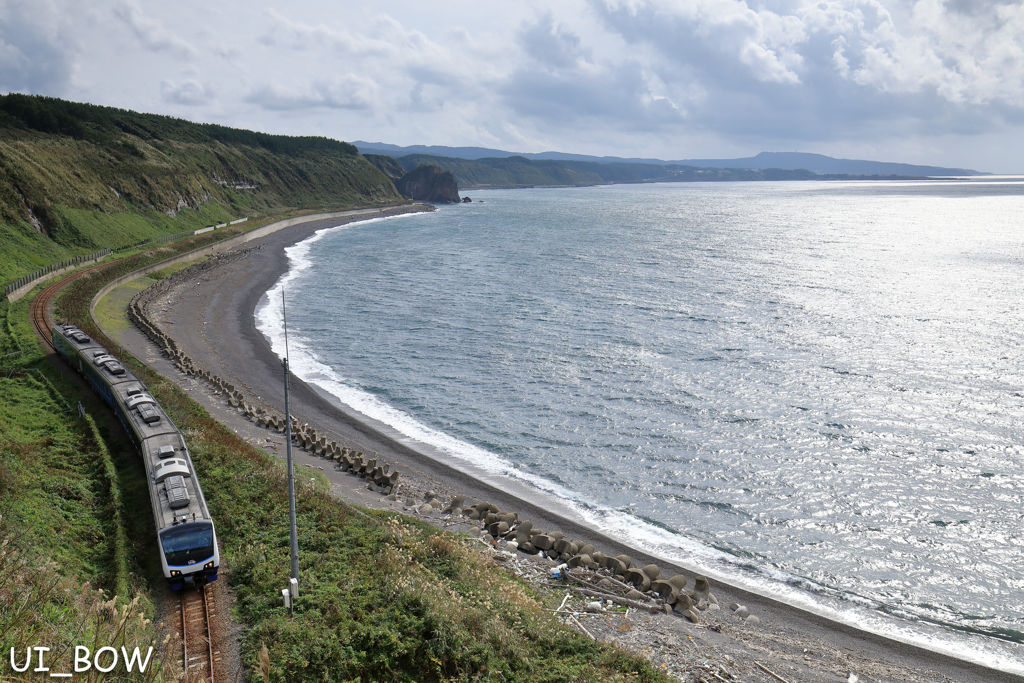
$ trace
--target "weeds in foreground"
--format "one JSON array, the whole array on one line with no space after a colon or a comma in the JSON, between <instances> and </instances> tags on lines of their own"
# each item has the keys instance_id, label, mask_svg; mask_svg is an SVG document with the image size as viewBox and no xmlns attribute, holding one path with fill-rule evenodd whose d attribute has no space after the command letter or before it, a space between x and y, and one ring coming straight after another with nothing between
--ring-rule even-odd
<instances>
[{"instance_id":1,"label":"weeds in foreground","mask_svg":"<svg viewBox=\"0 0 1024 683\"><path fill-rule=\"evenodd\" d=\"M270 680L383 681L654 681L665 680L648 663L608 645L591 641L559 624L526 584L500 570L470 542L395 514L347 515L336 524L318 526L308 523L321 505L338 506L307 489L300 494L300 569L302 590L291 615L281 605L276 591L265 588L286 585L289 563L286 525L273 518L286 519L284 505L270 507L262 542L237 546L232 555L232 580L238 592L238 609L253 625L245 637L245 651L255 653L264 642L269 647ZM253 655L246 655L248 665L257 672L261 663ZM232 528L246 530L246 523Z\"/></svg>"},{"instance_id":2,"label":"weeds in foreground","mask_svg":"<svg viewBox=\"0 0 1024 683\"><path fill-rule=\"evenodd\" d=\"M158 682L166 679L163 664L167 639L162 644L155 642L155 628L142 612L138 597L127 603L115 596L107 601L102 590L93 589L88 583L79 584L61 574L56 563L51 561L32 561L7 537L0 541L0 651L4 656L0 663L0 681L48 680L51 672L75 673L75 680L90 683L125 681ZM123 654L133 655L137 648L139 653L129 674ZM147 660L145 670L140 670L143 660ZM110 666L115 658L118 665ZM99 652L112 647L112 651Z\"/></svg>"}]
</instances>

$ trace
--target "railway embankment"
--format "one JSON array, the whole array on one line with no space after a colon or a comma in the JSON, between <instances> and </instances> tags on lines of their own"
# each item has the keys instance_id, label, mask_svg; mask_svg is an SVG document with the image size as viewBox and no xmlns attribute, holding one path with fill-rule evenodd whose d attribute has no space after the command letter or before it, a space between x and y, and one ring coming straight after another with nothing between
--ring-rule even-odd
<instances>
[{"instance_id":1,"label":"railway embankment","mask_svg":"<svg viewBox=\"0 0 1024 683\"><path fill-rule=\"evenodd\" d=\"M233 384L191 357L159 323L150 312L150 305L162 295L182 283L233 261L247 257L249 249L216 255L177 271L136 294L128 303L127 316L172 362L181 373L195 377L207 384L212 391L223 394L230 405L259 427L264 427L280 434L290 433L295 446L338 465L346 470L363 476L375 492L390 496L398 484L401 472L373 453L364 453L356 442L342 443L305 422L300 415L290 415L290 430L285 414L274 408L266 409L258 397L247 394ZM109 285L101 289L91 305L94 311L100 298L111 289Z\"/></svg>"},{"instance_id":2,"label":"railway embankment","mask_svg":"<svg viewBox=\"0 0 1024 683\"><path fill-rule=\"evenodd\" d=\"M0 681L18 673L8 655L34 647L50 647L44 663L53 672L73 670L74 644L138 647L157 647L154 661L161 662L162 636L153 624L160 587L155 575L160 565L150 542L153 526L142 513L150 507L141 465L131 444L119 436L120 425L82 379L51 361L34 325L41 325L45 337L53 301L48 295L0 300L0 464L0 648L4 653ZM82 276L98 282L200 249L226 248L224 238L260 236L249 224L121 258L101 265L109 271ZM159 665L131 680L162 680ZM59 290L41 278L30 285L37 291ZM85 263L78 263L73 275L83 275ZM57 305L74 309L74 297ZM108 629L115 613L121 622Z\"/></svg>"}]
</instances>

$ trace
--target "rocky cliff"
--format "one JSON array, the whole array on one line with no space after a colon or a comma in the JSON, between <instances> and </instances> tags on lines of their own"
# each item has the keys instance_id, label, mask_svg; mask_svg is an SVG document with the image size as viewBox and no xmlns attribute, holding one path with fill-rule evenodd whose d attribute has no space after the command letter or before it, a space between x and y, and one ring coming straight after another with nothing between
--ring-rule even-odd
<instances>
[{"instance_id":1,"label":"rocky cliff","mask_svg":"<svg viewBox=\"0 0 1024 683\"><path fill-rule=\"evenodd\" d=\"M455 177L450 171L445 171L435 165L421 165L395 181L395 186L404 197L418 201L433 203L457 203L461 201L458 187Z\"/></svg>"}]
</instances>

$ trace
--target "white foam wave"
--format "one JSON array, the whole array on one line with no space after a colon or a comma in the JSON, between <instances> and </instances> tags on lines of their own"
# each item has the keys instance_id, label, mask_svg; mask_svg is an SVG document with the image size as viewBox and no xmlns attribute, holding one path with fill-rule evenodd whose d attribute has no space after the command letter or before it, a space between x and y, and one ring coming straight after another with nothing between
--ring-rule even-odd
<instances>
[{"instance_id":1,"label":"white foam wave","mask_svg":"<svg viewBox=\"0 0 1024 683\"><path fill-rule=\"evenodd\" d=\"M1024 647L969 634L958 634L907 618L902 620L880 611L878 602L847 594L842 599L813 592L805 581L770 566L746 562L681 534L671 532L621 511L603 507L548 479L517 469L512 463L491 452L430 427L349 382L317 357L314 341L295 335L288 340L292 373L308 383L315 384L361 414L386 425L414 441L425 444L493 476L513 478L557 499L574 511L582 523L629 546L721 581L845 624L923 648L1010 673L1024 674ZM268 338L275 353L285 356L284 321L279 303L283 293L314 265L309 256L313 245L327 233L351 226L339 226L318 231L306 240L285 249L291 266L267 294L267 300L256 313L257 328Z\"/></svg>"}]
</instances>

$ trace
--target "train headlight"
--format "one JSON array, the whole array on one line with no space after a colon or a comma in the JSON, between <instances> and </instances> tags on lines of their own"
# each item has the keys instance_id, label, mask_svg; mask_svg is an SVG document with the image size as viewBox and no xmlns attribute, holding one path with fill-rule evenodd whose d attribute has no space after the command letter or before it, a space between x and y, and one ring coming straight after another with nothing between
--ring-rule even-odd
<instances>
[{"instance_id":1,"label":"train headlight","mask_svg":"<svg viewBox=\"0 0 1024 683\"><path fill-rule=\"evenodd\" d=\"M182 575L181 571L173 570L170 573L171 577L179 577Z\"/></svg>"},{"instance_id":2,"label":"train headlight","mask_svg":"<svg viewBox=\"0 0 1024 683\"><path fill-rule=\"evenodd\" d=\"M211 561L204 565L203 569L206 570L213 569L214 567L214 563L215 562Z\"/></svg>"}]
</instances>

